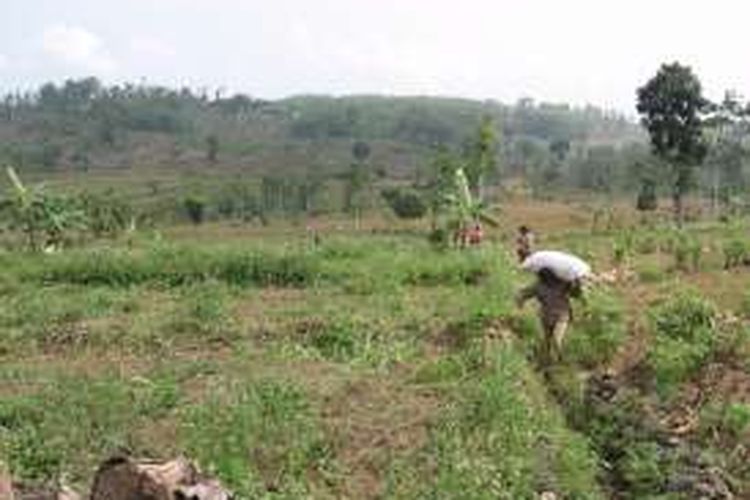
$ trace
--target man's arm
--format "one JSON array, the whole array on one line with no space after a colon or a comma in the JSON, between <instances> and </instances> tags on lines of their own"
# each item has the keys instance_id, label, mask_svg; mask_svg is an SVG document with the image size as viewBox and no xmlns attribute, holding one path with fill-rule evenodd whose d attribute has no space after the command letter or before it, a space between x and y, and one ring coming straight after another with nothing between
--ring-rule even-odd
<instances>
[{"instance_id":1,"label":"man's arm","mask_svg":"<svg viewBox=\"0 0 750 500\"><path fill-rule=\"evenodd\" d=\"M537 293L537 284L535 283L524 288L520 290L516 297L516 304L518 307L522 307L528 299L535 297Z\"/></svg>"}]
</instances>

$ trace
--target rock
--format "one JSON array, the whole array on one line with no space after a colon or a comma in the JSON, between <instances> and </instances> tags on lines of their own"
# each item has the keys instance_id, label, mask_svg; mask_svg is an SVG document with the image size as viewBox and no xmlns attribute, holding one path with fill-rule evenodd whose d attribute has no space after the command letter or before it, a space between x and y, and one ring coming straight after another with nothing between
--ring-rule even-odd
<instances>
[{"instance_id":1,"label":"rock","mask_svg":"<svg viewBox=\"0 0 750 500\"><path fill-rule=\"evenodd\" d=\"M166 462L136 461L126 457L113 457L102 464L96 474L92 488L90 500L130 500L137 498L152 500L229 500L231 495L218 481L203 476L194 465L184 458L180 458Z\"/></svg>"}]
</instances>

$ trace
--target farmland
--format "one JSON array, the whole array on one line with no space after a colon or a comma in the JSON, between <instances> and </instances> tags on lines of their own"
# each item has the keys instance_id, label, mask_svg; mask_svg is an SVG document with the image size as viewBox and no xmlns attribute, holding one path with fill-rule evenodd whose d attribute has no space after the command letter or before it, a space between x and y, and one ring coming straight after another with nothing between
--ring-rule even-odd
<instances>
[{"instance_id":1,"label":"farmland","mask_svg":"<svg viewBox=\"0 0 750 500\"><path fill-rule=\"evenodd\" d=\"M374 213L356 225L345 217L318 221L317 238L304 225L282 220L266 226L222 222L156 228L47 254L4 251L0 311L0 453L17 478L36 483L63 479L84 492L100 459L119 450L160 459L184 453L215 474L242 498L533 498L547 490L565 498L689 498L731 491L740 498L750 495L746 450L750 429L750 395L747 272L743 265L724 270L726 254L745 242L746 224L741 218L720 222L705 218L689 223L681 233L658 219L640 221L627 205L614 205L612 216L600 216L592 203L511 199L499 203L500 227L488 231L488 240L480 248L437 250L427 242L428 223L399 222ZM540 335L534 308L516 309L513 294L531 278L520 271L512 256L512 234L520 221L538 229L541 247L569 250L590 260L601 279L575 307L576 315L560 365L543 366L537 354Z\"/></svg>"}]
</instances>

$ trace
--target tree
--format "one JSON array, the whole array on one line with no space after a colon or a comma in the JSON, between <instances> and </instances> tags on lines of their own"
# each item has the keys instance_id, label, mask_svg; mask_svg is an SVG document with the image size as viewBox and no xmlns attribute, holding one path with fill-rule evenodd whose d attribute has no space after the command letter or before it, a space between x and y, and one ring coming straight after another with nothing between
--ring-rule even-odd
<instances>
[{"instance_id":1,"label":"tree","mask_svg":"<svg viewBox=\"0 0 750 500\"><path fill-rule=\"evenodd\" d=\"M475 139L469 150L468 159L465 170L470 189L481 198L485 177L495 171L496 167L496 147L497 139L492 119L485 115L477 131Z\"/></svg>"},{"instance_id":2,"label":"tree","mask_svg":"<svg viewBox=\"0 0 750 500\"><path fill-rule=\"evenodd\" d=\"M458 160L454 154L446 147L442 145L437 148L430 164L430 178L427 187L429 194L428 203L431 214L431 224L433 231L437 229L437 218L447 205L446 201L450 193L454 189L455 173L458 167Z\"/></svg>"},{"instance_id":3,"label":"tree","mask_svg":"<svg viewBox=\"0 0 750 500\"><path fill-rule=\"evenodd\" d=\"M641 186L637 197L636 206L637 210L642 211L654 211L658 206L658 201L656 189L656 184L654 180L649 178L643 178Z\"/></svg>"},{"instance_id":4,"label":"tree","mask_svg":"<svg viewBox=\"0 0 750 500\"><path fill-rule=\"evenodd\" d=\"M675 219L678 225L682 223L683 213L683 197L688 191L693 181L695 167L701 163L707 152L703 137L702 113L707 110L708 101L703 98L701 84L690 68L676 63L662 65L657 74L637 90L637 110L642 116L641 122L648 131L653 152L667 164L670 168Z\"/></svg>"},{"instance_id":5,"label":"tree","mask_svg":"<svg viewBox=\"0 0 750 500\"><path fill-rule=\"evenodd\" d=\"M219 149L220 146L218 137L214 134L212 134L207 137L206 141L207 151L207 158L209 162L214 163L217 161Z\"/></svg>"},{"instance_id":6,"label":"tree","mask_svg":"<svg viewBox=\"0 0 750 500\"><path fill-rule=\"evenodd\" d=\"M736 94L728 91L720 104L712 104L709 117L704 121L709 147L706 163L709 171L710 179L706 179L711 187L711 198L714 210L718 208L719 199L728 200L735 194L745 188L746 181L743 169L750 152L746 146L748 134L750 133L750 109L745 108Z\"/></svg>"},{"instance_id":7,"label":"tree","mask_svg":"<svg viewBox=\"0 0 750 500\"><path fill-rule=\"evenodd\" d=\"M365 141L357 141L353 144L352 151L352 155L354 159L346 176L345 199L345 209L354 215L356 224L358 228L362 210L364 207L364 198L365 190L370 180L370 173L367 166L366 161L370 154L370 147Z\"/></svg>"},{"instance_id":8,"label":"tree","mask_svg":"<svg viewBox=\"0 0 750 500\"><path fill-rule=\"evenodd\" d=\"M371 149L368 143L363 141L355 141L352 147L352 155L357 162L364 162L369 156L371 152Z\"/></svg>"}]
</instances>

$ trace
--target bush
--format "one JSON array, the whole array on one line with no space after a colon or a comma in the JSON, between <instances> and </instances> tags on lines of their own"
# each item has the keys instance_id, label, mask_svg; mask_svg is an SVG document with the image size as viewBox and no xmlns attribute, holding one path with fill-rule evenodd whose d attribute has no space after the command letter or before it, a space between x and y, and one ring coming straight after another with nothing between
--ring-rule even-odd
<instances>
[{"instance_id":1,"label":"bush","mask_svg":"<svg viewBox=\"0 0 750 500\"><path fill-rule=\"evenodd\" d=\"M206 204L204 199L194 196L188 196L183 201L183 205L188 219L194 224L200 224L205 220Z\"/></svg>"},{"instance_id":2,"label":"bush","mask_svg":"<svg viewBox=\"0 0 750 500\"><path fill-rule=\"evenodd\" d=\"M724 268L729 269L743 265L748 255L748 244L743 238L734 238L724 243L723 247L724 261Z\"/></svg>"},{"instance_id":3,"label":"bush","mask_svg":"<svg viewBox=\"0 0 750 500\"><path fill-rule=\"evenodd\" d=\"M721 404L712 404L703 409L701 413L701 427L704 433L711 435L717 433L724 435L733 440L741 439L750 429L750 405L742 403L725 403Z\"/></svg>"},{"instance_id":4,"label":"bush","mask_svg":"<svg viewBox=\"0 0 750 500\"><path fill-rule=\"evenodd\" d=\"M712 353L715 346L714 328L716 313L714 306L694 293L682 293L652 310L650 316L655 339L647 358L649 364L653 370L658 389L663 392L669 392L678 384L684 381L698 370Z\"/></svg>"},{"instance_id":5,"label":"bush","mask_svg":"<svg viewBox=\"0 0 750 500\"><path fill-rule=\"evenodd\" d=\"M103 193L83 193L80 197L80 201L88 229L96 236L114 236L126 230L134 219L135 212L132 206L124 199L120 197L113 190L109 190Z\"/></svg>"},{"instance_id":6,"label":"bush","mask_svg":"<svg viewBox=\"0 0 750 500\"><path fill-rule=\"evenodd\" d=\"M700 260L702 253L700 241L684 232L680 232L674 237L672 251L675 258L675 265L676 269L684 271L697 271L700 265Z\"/></svg>"},{"instance_id":7,"label":"bush","mask_svg":"<svg viewBox=\"0 0 750 500\"><path fill-rule=\"evenodd\" d=\"M610 361L622 343L626 335L626 326L624 320L624 311L620 302L614 296L601 292L590 294L582 312L576 320L574 328L566 345L566 352L576 361L590 367Z\"/></svg>"},{"instance_id":8,"label":"bush","mask_svg":"<svg viewBox=\"0 0 750 500\"><path fill-rule=\"evenodd\" d=\"M224 249L207 249L185 246L155 247L141 253L107 250L70 252L40 261L37 266L25 271L25 277L46 282L71 283L87 285L128 286L151 282L159 283L169 286L178 286L202 282L210 279L238 286L306 286L313 283L318 277L318 261L314 255L306 253L278 253Z\"/></svg>"},{"instance_id":9,"label":"bush","mask_svg":"<svg viewBox=\"0 0 750 500\"><path fill-rule=\"evenodd\" d=\"M396 188L391 188L382 191L382 195L389 206L399 218L408 219L415 219L423 217L427 211L427 206L421 196L416 192L412 190L407 190Z\"/></svg>"}]
</instances>

